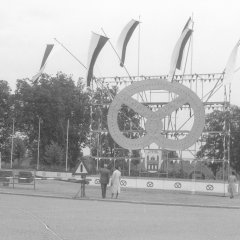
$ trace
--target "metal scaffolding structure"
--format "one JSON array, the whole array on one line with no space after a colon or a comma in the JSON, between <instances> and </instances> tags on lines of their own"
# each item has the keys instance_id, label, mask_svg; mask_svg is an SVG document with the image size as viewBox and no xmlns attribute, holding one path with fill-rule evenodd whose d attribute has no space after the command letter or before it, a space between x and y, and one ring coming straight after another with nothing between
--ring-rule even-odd
<instances>
[{"instance_id":1,"label":"metal scaffolding structure","mask_svg":"<svg viewBox=\"0 0 240 240\"><path fill-rule=\"evenodd\" d=\"M98 89L104 89L108 96L102 97L100 101L91 101L91 148L95 147L96 151L91 151L91 156L97 160L97 169L100 160L111 162L115 165L115 161L119 159L125 159L128 163L128 171L130 176L130 166L132 160L138 160L141 162L143 158L140 151L145 149L139 149L139 156L134 157L131 150L121 148L118 144L114 143L113 151L109 153L104 152L102 147L107 136L110 135L107 124L107 119L108 109L114 97L109 89L113 88L117 89L117 94L123 89L137 82L153 79L162 80L167 80L167 75L159 76L144 76L122 77L107 77L94 79L91 86L92 90ZM212 112L213 110L228 111L230 107L230 85L223 85L224 73L211 73L209 74L197 74L175 75L173 81L184 85L197 95L201 100L205 110L205 114ZM162 119L162 123L163 127L161 133L165 138L177 141L186 137L191 131L194 121L194 113L190 104L184 104L178 109L173 111L170 115L166 116ZM176 151L178 156L175 161L184 161L195 162L204 160L197 158L196 154L204 142L205 137L210 134L215 135L219 135L223 137L224 159L206 159L203 161L213 162L213 161L221 163L224 169L229 167L230 155L230 130L226 119L222 130L218 131L208 131L204 128L203 132L195 144L184 150ZM160 89L158 90L149 90L140 92L132 97L143 105L152 110L153 112L171 102L176 97L175 93ZM146 119L139 114L136 115L139 121L137 126L130 122L126 115L124 121L129 123L122 127L121 131L124 136L131 139L141 138L146 132L145 127ZM168 157L169 149L161 149L160 145L161 150L166 152L167 159ZM126 112L130 111L129 107L122 106L126 108ZM228 171L223 171L223 176ZM124 153L119 155L119 151Z\"/></svg>"}]
</instances>

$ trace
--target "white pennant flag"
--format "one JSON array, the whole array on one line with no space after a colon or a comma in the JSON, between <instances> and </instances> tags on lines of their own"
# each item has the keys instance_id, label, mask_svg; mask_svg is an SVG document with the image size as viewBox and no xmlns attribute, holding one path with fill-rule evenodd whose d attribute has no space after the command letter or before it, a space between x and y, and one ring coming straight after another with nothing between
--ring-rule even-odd
<instances>
[{"instance_id":1,"label":"white pennant flag","mask_svg":"<svg viewBox=\"0 0 240 240\"><path fill-rule=\"evenodd\" d=\"M180 37L177 42L174 48L171 59L170 68L168 78L169 81L172 81L175 73L175 70L178 69L180 70L182 65L182 60L185 47L191 35L193 30L189 28L190 24L192 21L190 17L184 27Z\"/></svg>"},{"instance_id":2,"label":"white pennant flag","mask_svg":"<svg viewBox=\"0 0 240 240\"><path fill-rule=\"evenodd\" d=\"M125 60L126 52L127 45L134 31L138 25L139 23L139 21L133 20L131 20L124 28L121 33L119 37L117 45L117 49L120 60L120 66L123 67L124 65Z\"/></svg>"},{"instance_id":3,"label":"white pennant flag","mask_svg":"<svg viewBox=\"0 0 240 240\"><path fill-rule=\"evenodd\" d=\"M224 70L225 74L224 77L223 82L225 85L228 84L232 83L231 82L234 78L236 62L237 55L239 44L240 46L240 41L238 41L238 42L233 49L228 59L226 66L225 71Z\"/></svg>"},{"instance_id":4,"label":"white pennant flag","mask_svg":"<svg viewBox=\"0 0 240 240\"><path fill-rule=\"evenodd\" d=\"M92 36L90 43L88 55L87 71L87 75L86 80L87 78L87 86L90 86L90 83L92 79L93 75L94 66L97 58L100 52L105 44L108 40L109 38L106 37L95 33L93 31Z\"/></svg>"},{"instance_id":5,"label":"white pennant flag","mask_svg":"<svg viewBox=\"0 0 240 240\"><path fill-rule=\"evenodd\" d=\"M45 68L46 64L46 62L54 46L54 44L47 44L44 55L42 61L39 72L35 75L32 78L32 80L33 82L37 80L42 74Z\"/></svg>"}]
</instances>

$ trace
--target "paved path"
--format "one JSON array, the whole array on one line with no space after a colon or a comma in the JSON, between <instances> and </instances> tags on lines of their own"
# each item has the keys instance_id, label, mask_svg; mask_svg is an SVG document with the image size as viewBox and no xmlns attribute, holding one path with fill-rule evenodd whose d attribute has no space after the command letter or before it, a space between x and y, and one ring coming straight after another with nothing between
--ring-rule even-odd
<instances>
[{"instance_id":1,"label":"paved path","mask_svg":"<svg viewBox=\"0 0 240 240\"><path fill-rule=\"evenodd\" d=\"M227 208L231 208L240 209L240 197L239 195L232 199L226 196L221 196L203 195L191 193L176 192L162 191L159 190L129 189L126 188L122 190L118 200L112 200L115 201L129 203L139 203L157 205L176 205L204 207ZM48 197L55 197L72 199L76 194L80 188L80 184L68 182L51 180L45 180L43 181L38 181L36 185L36 190L33 189L33 185L16 185L14 189L10 186L8 187L4 187L0 186L0 193L11 194L28 195ZM86 200L103 200L99 197L101 196L100 187L86 185ZM111 194L108 188L107 199L104 201L112 201L110 197Z\"/></svg>"},{"instance_id":2,"label":"paved path","mask_svg":"<svg viewBox=\"0 0 240 240\"><path fill-rule=\"evenodd\" d=\"M41 240L80 240L84 239L93 240L150 240L186 240L190 239L199 240L211 240L215 239L220 240L238 240L240 235L239 220L240 209L190 207L140 204L135 204L112 201L81 201L68 198L61 198L45 197L5 194L0 194L0 226L1 240L24 240L28 239ZM123 192L122 197L128 193ZM202 200L201 196L197 196ZM227 201L229 199L223 198Z\"/></svg>"}]
</instances>

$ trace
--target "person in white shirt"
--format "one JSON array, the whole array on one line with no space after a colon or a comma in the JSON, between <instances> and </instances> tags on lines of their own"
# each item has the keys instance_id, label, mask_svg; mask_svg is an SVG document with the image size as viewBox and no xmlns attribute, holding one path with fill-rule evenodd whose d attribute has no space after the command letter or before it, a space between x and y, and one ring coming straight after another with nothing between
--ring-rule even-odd
<instances>
[{"instance_id":1,"label":"person in white shirt","mask_svg":"<svg viewBox=\"0 0 240 240\"><path fill-rule=\"evenodd\" d=\"M121 169L119 166L117 167L116 168L112 175L111 182L112 197L113 199L114 195L115 193L115 198L118 198L118 196L120 192L120 187L121 173Z\"/></svg>"}]
</instances>

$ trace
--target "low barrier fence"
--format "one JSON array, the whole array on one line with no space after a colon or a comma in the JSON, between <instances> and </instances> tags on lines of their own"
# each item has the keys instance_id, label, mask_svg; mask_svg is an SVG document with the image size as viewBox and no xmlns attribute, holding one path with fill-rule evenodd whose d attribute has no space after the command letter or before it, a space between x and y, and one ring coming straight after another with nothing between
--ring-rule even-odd
<instances>
[{"instance_id":1,"label":"low barrier fence","mask_svg":"<svg viewBox=\"0 0 240 240\"><path fill-rule=\"evenodd\" d=\"M28 185L32 185L34 188L35 190L36 186L36 179L35 175L31 172L27 171L18 171L16 172L12 170L8 170L4 171L0 171L0 183L4 184L3 185L3 186L7 186L12 185L12 186L14 189L16 184Z\"/></svg>"},{"instance_id":2,"label":"low barrier fence","mask_svg":"<svg viewBox=\"0 0 240 240\"><path fill-rule=\"evenodd\" d=\"M193 180L173 179L163 179L145 178L123 177L122 178L120 183L122 188L135 188L148 189L165 190L178 191L195 192L213 194L220 194L225 196L228 192L228 183L224 181L204 180L204 181L192 179ZM80 175L74 175L68 172L57 172L35 171L15 171L8 170L6 171L0 171L0 183L6 186L12 185L13 188L15 188L17 184L32 185L35 190L36 188L36 184L38 180L53 180L70 181L81 182L80 180L82 179ZM91 186L100 186L100 181L99 176L87 176L87 183ZM239 187L237 183L237 193L239 189Z\"/></svg>"}]
</instances>

